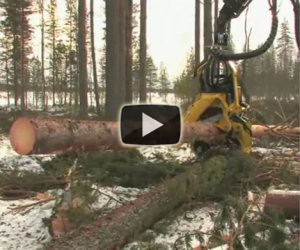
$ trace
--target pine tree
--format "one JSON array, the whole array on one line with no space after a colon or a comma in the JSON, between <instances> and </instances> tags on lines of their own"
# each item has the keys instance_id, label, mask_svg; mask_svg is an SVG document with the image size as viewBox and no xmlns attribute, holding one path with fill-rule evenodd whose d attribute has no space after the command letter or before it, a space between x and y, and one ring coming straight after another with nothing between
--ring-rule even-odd
<instances>
[{"instance_id":1,"label":"pine tree","mask_svg":"<svg viewBox=\"0 0 300 250\"><path fill-rule=\"evenodd\" d=\"M210 0L205 0L204 3L204 58L207 58L212 44L212 1Z\"/></svg>"},{"instance_id":2,"label":"pine tree","mask_svg":"<svg viewBox=\"0 0 300 250\"><path fill-rule=\"evenodd\" d=\"M164 101L166 102L167 101L167 97L168 91L170 87L170 84L167 70L166 66L162 63L160 64L159 73L159 79L158 79L160 83L161 87L161 93L162 93L164 97Z\"/></svg>"},{"instance_id":3,"label":"pine tree","mask_svg":"<svg viewBox=\"0 0 300 250\"><path fill-rule=\"evenodd\" d=\"M80 100L80 116L83 118L87 116L88 112L87 91L88 87L87 68L87 60L86 39L86 0L78 0L78 37L79 59L78 57L79 65L79 78Z\"/></svg>"},{"instance_id":4,"label":"pine tree","mask_svg":"<svg viewBox=\"0 0 300 250\"><path fill-rule=\"evenodd\" d=\"M41 16L41 21L40 25L41 29L41 64L42 70L41 68L42 80L42 104L44 111L46 108L46 89L45 70L45 26L44 7L44 0L40 0L39 3L39 12Z\"/></svg>"},{"instance_id":5,"label":"pine tree","mask_svg":"<svg viewBox=\"0 0 300 250\"><path fill-rule=\"evenodd\" d=\"M299 89L300 73L299 74L300 66L300 60L298 57L297 60L295 61L293 73L292 87L293 85L292 91L294 98L299 101Z\"/></svg>"},{"instance_id":6,"label":"pine tree","mask_svg":"<svg viewBox=\"0 0 300 250\"><path fill-rule=\"evenodd\" d=\"M146 84L146 60L147 56L146 35L146 22L147 16L146 18L147 10L147 1L145 0L140 0L140 53L139 57L140 63L140 84L139 88L140 96L140 102L145 102L146 100L147 95Z\"/></svg>"},{"instance_id":7,"label":"pine tree","mask_svg":"<svg viewBox=\"0 0 300 250\"><path fill-rule=\"evenodd\" d=\"M91 46L92 61L93 69L93 76L94 90L96 106L97 114L100 115L99 93L98 86L97 67L96 61L96 57L94 41L94 0L90 0L90 28Z\"/></svg>"},{"instance_id":8,"label":"pine tree","mask_svg":"<svg viewBox=\"0 0 300 250\"><path fill-rule=\"evenodd\" d=\"M66 95L67 83L67 69L68 51L67 46L62 40L58 40L56 44L55 56L56 58L56 68L57 66L56 74L57 78L56 76L57 82L56 80L57 87L56 87L59 103L61 106L63 103Z\"/></svg>"},{"instance_id":9,"label":"pine tree","mask_svg":"<svg viewBox=\"0 0 300 250\"><path fill-rule=\"evenodd\" d=\"M195 65L199 65L200 61L200 2L199 0L195 0Z\"/></svg>"},{"instance_id":10,"label":"pine tree","mask_svg":"<svg viewBox=\"0 0 300 250\"><path fill-rule=\"evenodd\" d=\"M282 89L281 96L285 98L289 98L289 96L292 91L291 81L293 72L293 51L294 53L293 39L291 36L289 25L287 20L284 20L280 27L279 36L277 39L277 47L276 47L278 66L278 79L282 80L281 81L281 84L285 83L285 87L286 88Z\"/></svg>"},{"instance_id":11,"label":"pine tree","mask_svg":"<svg viewBox=\"0 0 300 250\"><path fill-rule=\"evenodd\" d=\"M155 85L158 81L157 68L155 65L151 56L147 56L146 65L146 81L147 91L149 94L149 100L151 103L151 92L154 91L155 91L156 87Z\"/></svg>"},{"instance_id":12,"label":"pine tree","mask_svg":"<svg viewBox=\"0 0 300 250\"><path fill-rule=\"evenodd\" d=\"M42 82L42 64L40 60L36 57L33 57L29 62L29 81L30 85L28 86L33 92L33 105L35 105L35 108L38 108L39 104L39 100L44 98L42 93L41 99L39 94L41 88L42 90L43 88L43 84L41 87L40 85Z\"/></svg>"},{"instance_id":13,"label":"pine tree","mask_svg":"<svg viewBox=\"0 0 300 250\"><path fill-rule=\"evenodd\" d=\"M31 53L31 49L29 43L32 34L32 30L29 21L29 17L32 13L31 8L32 4L31 0L25 0L21 1L15 0L3 0L0 6L4 9L3 13L4 19L0 22L4 27L4 31L12 36L12 48L13 70L14 87L15 95L15 105L17 105L19 96L21 99L21 106L22 110L26 110L25 96L26 88L26 84L28 61L28 54Z\"/></svg>"},{"instance_id":14,"label":"pine tree","mask_svg":"<svg viewBox=\"0 0 300 250\"><path fill-rule=\"evenodd\" d=\"M185 67L180 76L175 79L174 85L174 89L175 95L183 101L184 101L184 104L189 103L195 94L197 94L193 88L192 84L192 80L194 72L195 65L194 54L194 50L191 50L187 56L186 61Z\"/></svg>"},{"instance_id":15,"label":"pine tree","mask_svg":"<svg viewBox=\"0 0 300 250\"><path fill-rule=\"evenodd\" d=\"M56 55L56 47L58 32L57 16L56 15L57 4L56 0L50 0L49 6L48 6L47 10L49 17L49 23L47 26L47 33L49 42L48 45L51 51L50 60L51 75L52 89L52 97L53 107L56 103L55 97L56 91L57 74Z\"/></svg>"},{"instance_id":16,"label":"pine tree","mask_svg":"<svg viewBox=\"0 0 300 250\"><path fill-rule=\"evenodd\" d=\"M76 107L78 104L78 79L77 60L78 56L76 43L77 39L78 28L77 23L77 0L66 0L66 14L67 12L66 19L65 27L67 37L68 51L68 58L67 65L68 69L67 74L67 84L69 87L69 105L73 105L72 104L73 99L74 99ZM73 97L73 93L74 94L74 98Z\"/></svg>"},{"instance_id":17,"label":"pine tree","mask_svg":"<svg viewBox=\"0 0 300 250\"><path fill-rule=\"evenodd\" d=\"M133 32L132 22L133 20L133 1L131 0L126 0L126 71L125 92L125 101L129 103L131 103L133 99L132 86L132 74L133 54L132 38Z\"/></svg>"},{"instance_id":18,"label":"pine tree","mask_svg":"<svg viewBox=\"0 0 300 250\"><path fill-rule=\"evenodd\" d=\"M292 59L292 55L294 51L293 40L291 36L291 34L288 21L285 19L281 25L280 27L279 36L277 39L277 47L276 47L279 65L280 70L289 71L291 70Z\"/></svg>"},{"instance_id":19,"label":"pine tree","mask_svg":"<svg viewBox=\"0 0 300 250\"><path fill-rule=\"evenodd\" d=\"M1 76L3 75L4 77L3 82L7 83L6 84L7 98L7 104L9 107L10 103L10 93L12 77L13 70L12 67L12 36L8 33L4 31L3 32L4 36L0 39L0 61L2 65L1 69L2 73Z\"/></svg>"},{"instance_id":20,"label":"pine tree","mask_svg":"<svg viewBox=\"0 0 300 250\"><path fill-rule=\"evenodd\" d=\"M120 107L124 103L125 99L125 31L125 7L123 1L113 0L106 0L106 68L106 74L105 72L106 80L106 97L105 108L106 116L108 120L117 120Z\"/></svg>"},{"instance_id":21,"label":"pine tree","mask_svg":"<svg viewBox=\"0 0 300 250\"><path fill-rule=\"evenodd\" d=\"M139 67L139 51L137 47L134 51L133 58L132 75L132 77L133 99L134 103L135 101L136 103L139 98L139 88L140 76Z\"/></svg>"}]
</instances>

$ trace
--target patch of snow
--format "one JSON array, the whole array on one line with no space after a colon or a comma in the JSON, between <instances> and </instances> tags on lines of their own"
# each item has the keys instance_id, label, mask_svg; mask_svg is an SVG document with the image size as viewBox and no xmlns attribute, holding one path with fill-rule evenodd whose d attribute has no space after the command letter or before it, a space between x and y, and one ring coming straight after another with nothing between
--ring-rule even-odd
<instances>
[{"instance_id":1,"label":"patch of snow","mask_svg":"<svg viewBox=\"0 0 300 250\"><path fill-rule=\"evenodd\" d=\"M148 191L148 189L129 188L125 188L120 186L108 187L100 187L94 186L93 188L97 189L99 192L98 200L92 204L91 208L94 210L102 210L107 209L107 211L114 209L120 206L124 203L135 200L137 197L143 193Z\"/></svg>"},{"instance_id":2,"label":"patch of snow","mask_svg":"<svg viewBox=\"0 0 300 250\"><path fill-rule=\"evenodd\" d=\"M295 149L284 147L265 148L260 147L253 147L252 149L252 153L256 153L260 156L266 156L271 155L278 156L280 155L289 156L293 155L298 156L300 152L300 150L299 149Z\"/></svg>"},{"instance_id":3,"label":"patch of snow","mask_svg":"<svg viewBox=\"0 0 300 250\"><path fill-rule=\"evenodd\" d=\"M15 208L35 202L34 200L25 199L27 200L8 201L4 201L0 200L0 249L20 249L27 250L41 249L43 245L51 240L51 236L48 230L43 221L45 218L49 218L52 214L53 209L56 201L51 201L47 203L40 205L36 205L24 214L20 212L14 215L11 209Z\"/></svg>"},{"instance_id":4,"label":"patch of snow","mask_svg":"<svg viewBox=\"0 0 300 250\"><path fill-rule=\"evenodd\" d=\"M146 159L150 161L154 161L158 158L160 157L164 160L174 160L179 162L180 163L188 161L192 161L195 160L195 155L191 148L187 145L189 144L184 144L179 147L180 146L158 146L148 147L144 146L137 148L140 152Z\"/></svg>"},{"instance_id":5,"label":"patch of snow","mask_svg":"<svg viewBox=\"0 0 300 250\"><path fill-rule=\"evenodd\" d=\"M160 233L156 234L154 241L155 243L164 245L170 250L174 249L174 244L178 238L183 237L188 234L192 233L196 231L200 231L204 233L209 233L213 229L214 225L214 220L218 213L217 205L214 203L201 208L197 208L191 211L188 211L189 215L194 215L192 216L186 216L187 211L183 213L174 220L166 229L167 234ZM122 250L129 250L133 247L139 245L140 241L136 241L126 245ZM191 237L192 241L191 243L192 247L196 247L200 245L200 243L195 237ZM208 241L209 235L202 234L206 243ZM163 219L156 223L160 223L167 219ZM155 231L155 224L153 227Z\"/></svg>"},{"instance_id":6,"label":"patch of snow","mask_svg":"<svg viewBox=\"0 0 300 250\"><path fill-rule=\"evenodd\" d=\"M41 160L45 161L51 159L53 155L44 155L40 156L38 155L32 156L20 155L15 152L11 147L9 138L3 135L0 135L0 164L1 162L5 170L6 169L13 169L29 171L38 172L43 170L39 163Z\"/></svg>"}]
</instances>

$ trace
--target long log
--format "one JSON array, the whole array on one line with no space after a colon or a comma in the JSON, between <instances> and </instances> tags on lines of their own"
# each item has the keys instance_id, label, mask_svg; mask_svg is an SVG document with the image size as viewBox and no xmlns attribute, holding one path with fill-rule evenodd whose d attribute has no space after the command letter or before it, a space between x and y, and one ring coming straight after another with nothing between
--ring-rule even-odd
<instances>
[{"instance_id":1,"label":"long log","mask_svg":"<svg viewBox=\"0 0 300 250\"><path fill-rule=\"evenodd\" d=\"M158 186L154 187L147 192L141 195L135 200L128 203L114 210L106 216L97 220L90 224L79 227L52 241L46 248L51 250L58 249L102 249L109 250L118 249L155 223L155 222L164 217L172 210L191 198L199 189L201 184L199 180L200 171L200 167L191 167L188 172L179 175Z\"/></svg>"},{"instance_id":2,"label":"long log","mask_svg":"<svg viewBox=\"0 0 300 250\"><path fill-rule=\"evenodd\" d=\"M38 154L55 153L63 151L94 151L108 149L127 148L121 142L119 137L119 124L115 122L84 120L75 120L51 118L20 118L13 123L10 132L10 139L12 147L17 153L26 155L31 154ZM185 125L182 141L187 142L191 141L196 138L199 138L205 141L219 141L221 133L217 128L210 124L199 122L196 124L191 124Z\"/></svg>"},{"instance_id":3,"label":"long log","mask_svg":"<svg viewBox=\"0 0 300 250\"><path fill-rule=\"evenodd\" d=\"M288 218L295 218L295 217L299 218L300 208L300 191L294 190L293 191L287 190L273 190L269 192L266 195L264 206L264 210L273 209L271 208L277 209L283 212L287 219Z\"/></svg>"},{"instance_id":4,"label":"long log","mask_svg":"<svg viewBox=\"0 0 300 250\"><path fill-rule=\"evenodd\" d=\"M76 120L52 118L20 118L13 123L10 132L10 139L12 147L17 153L26 155L31 154L40 154L55 153L65 151L94 151L108 149L127 148L121 142L119 137L119 124L115 122L84 120ZM204 141L217 143L223 140L225 135L212 124L206 123L200 121L195 123L184 123L183 134L180 142L191 142L197 138ZM292 139L299 138L300 132L300 127L291 128L258 126L254 125L252 128L253 136L258 137L265 135L273 135L291 137Z\"/></svg>"},{"instance_id":5,"label":"long log","mask_svg":"<svg viewBox=\"0 0 300 250\"><path fill-rule=\"evenodd\" d=\"M29 154L38 154L55 153L63 151L77 151L75 150L84 151L88 151L119 147L121 146L118 137L118 124L113 122L91 121L75 120L51 118L20 118L13 123L10 132L10 141L13 148L17 153L26 155Z\"/></svg>"}]
</instances>

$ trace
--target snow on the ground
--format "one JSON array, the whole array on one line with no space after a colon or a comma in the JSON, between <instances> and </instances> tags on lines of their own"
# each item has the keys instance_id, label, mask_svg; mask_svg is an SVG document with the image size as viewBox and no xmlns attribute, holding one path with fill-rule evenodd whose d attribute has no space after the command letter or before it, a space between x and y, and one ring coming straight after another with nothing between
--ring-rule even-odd
<instances>
[{"instance_id":1,"label":"snow on the ground","mask_svg":"<svg viewBox=\"0 0 300 250\"><path fill-rule=\"evenodd\" d=\"M152 161L156 160L162 156L163 160L167 160L178 161L179 163L196 160L195 159L195 155L191 148L187 145L189 144L183 144L179 146L158 146L146 147L148 146L139 147L138 149L140 152L147 160Z\"/></svg>"},{"instance_id":2,"label":"snow on the ground","mask_svg":"<svg viewBox=\"0 0 300 250\"><path fill-rule=\"evenodd\" d=\"M10 144L9 138L3 135L0 135L0 167L1 165L0 171L6 169L14 169L21 170L39 172L37 171L42 171L42 169L39 163L39 160L46 160L51 159L51 156L32 156L20 155L15 152L12 148Z\"/></svg>"},{"instance_id":3,"label":"snow on the ground","mask_svg":"<svg viewBox=\"0 0 300 250\"><path fill-rule=\"evenodd\" d=\"M44 225L43 219L48 218L52 215L52 211L55 205L55 201L51 201L47 203L40 205L35 206L24 214L21 212L14 214L13 208L30 204L35 202L35 200L25 199L27 200L5 201L0 200L0 250L13 249L21 249L26 250L37 249L41 249L45 243L51 241L51 236L49 233L48 228Z\"/></svg>"},{"instance_id":4,"label":"snow on the ground","mask_svg":"<svg viewBox=\"0 0 300 250\"><path fill-rule=\"evenodd\" d=\"M13 249L31 250L43 248L43 245L51 240L51 236L43 220L51 217L55 205L55 201L51 201L43 204L33 206L28 211L24 212L13 213L12 209L21 206L33 203L36 200L30 199L22 199L24 200L8 201L0 200L0 250ZM211 204L204 207L195 209L184 213L178 217L167 226L166 233L161 233L153 231L154 236L154 242L165 245L169 249L173 249L173 245L176 240L188 233L198 230L204 232L208 232L212 229L214 218L217 214L216 204ZM49 160L53 156L21 156L14 152L10 145L8 137L0 134L0 171L4 169L15 169L27 171L42 171L40 164L40 160ZM93 209L101 209L105 213L120 206L124 203L134 200L137 196L148 190L146 189L129 188L119 187L95 187L102 193L97 200L92 206ZM172 159L182 163L183 162L195 160L195 156L188 144L184 144L176 147L168 146L140 147L139 150L146 159L153 161L160 157L164 160ZM278 155L283 152L287 153L291 150L287 148L270 149L258 148L254 148L253 151L261 155L270 154ZM127 250L142 243L137 241L127 245L123 250ZM199 242L193 238L192 246L198 246ZM164 219L155 224L163 223L168 219ZM209 236L204 236L205 240Z\"/></svg>"},{"instance_id":5,"label":"snow on the ground","mask_svg":"<svg viewBox=\"0 0 300 250\"><path fill-rule=\"evenodd\" d=\"M129 188L125 188L120 186L115 186L113 187L93 187L96 188L100 192L98 198L98 200L92 204L91 208L94 210L102 210L104 214L106 209L107 212L108 211L116 208L127 202L135 200L138 196L147 191L148 189Z\"/></svg>"},{"instance_id":6,"label":"snow on the ground","mask_svg":"<svg viewBox=\"0 0 300 250\"><path fill-rule=\"evenodd\" d=\"M55 201L51 201L44 204L31 206L28 211L14 213L14 208L34 203L37 200L31 199L27 199L8 201L0 199L0 250L17 249L27 250L41 249L45 243L49 242L51 239L48 228L44 222L44 219L50 218L53 212L55 205ZM0 135L0 171L11 169L16 169L24 171L43 171L39 163L42 160L50 160L53 155L37 156L23 156L16 153L12 148L8 137L4 135ZM102 193L97 200L92 206L93 209L101 209L104 213L116 208L129 201L136 199L136 197L148 189L128 188L120 187L96 187Z\"/></svg>"},{"instance_id":7,"label":"snow on the ground","mask_svg":"<svg viewBox=\"0 0 300 250\"><path fill-rule=\"evenodd\" d=\"M299 157L300 155L300 149L294 149L286 147L277 147L269 148L257 147L253 147L252 149L252 153L256 153L261 156L267 156L272 155L277 156L275 155L291 156L293 155Z\"/></svg>"},{"instance_id":8,"label":"snow on the ground","mask_svg":"<svg viewBox=\"0 0 300 250\"><path fill-rule=\"evenodd\" d=\"M184 212L180 215L173 221L164 229L164 233L156 231L161 231L159 228L166 222L167 218L161 220L154 225L151 230L147 230L148 235L150 233L155 237L151 242L164 246L163 250L164 249L174 249L175 241L182 237L184 243L184 235L191 234L197 231L200 231L204 233L209 233L213 229L215 217L216 217L218 213L217 204L212 203L210 204L206 204L206 206L194 209L193 210ZM141 241L135 241L131 243L126 245L122 250L143 249L144 243ZM191 237L192 241L191 243L192 247L196 247L200 245L200 243L195 237ZM206 243L208 241L209 235L202 234ZM182 249L187 249L181 245Z\"/></svg>"},{"instance_id":9,"label":"snow on the ground","mask_svg":"<svg viewBox=\"0 0 300 250\"><path fill-rule=\"evenodd\" d=\"M14 213L13 207L15 208L33 203L37 201L33 199L24 199L20 200L11 200L13 201L0 200L0 250L13 249L42 249L43 244L52 239L46 226L43 221L45 218L49 218L52 214L53 209L55 205L55 201L50 201L43 204L30 207L29 211ZM39 163L39 159L43 159L45 160L51 158L48 156L40 157L24 156L18 155L12 148L10 144L9 138L3 135L0 135L0 171L11 169L15 169L25 171L32 171L34 172L43 171Z\"/></svg>"}]
</instances>

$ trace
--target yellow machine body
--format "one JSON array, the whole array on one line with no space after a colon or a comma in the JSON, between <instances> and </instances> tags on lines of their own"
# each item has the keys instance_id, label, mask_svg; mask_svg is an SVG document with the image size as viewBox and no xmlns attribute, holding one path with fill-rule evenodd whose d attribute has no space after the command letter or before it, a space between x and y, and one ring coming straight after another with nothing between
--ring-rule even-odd
<instances>
[{"instance_id":1,"label":"yellow machine body","mask_svg":"<svg viewBox=\"0 0 300 250\"><path fill-rule=\"evenodd\" d=\"M231 102L228 101L228 97L226 93L207 93L201 92L201 83L200 86L200 93L196 96L195 101L192 105L190 105L186 113L184 120L185 123L196 122L200 120L204 122L208 122L212 123L219 129L225 133L233 135L237 139L242 151L246 153L250 153L252 144L251 130L251 126L250 122L242 123L237 121L232 117L238 117L243 114L246 108L241 106L241 100L242 96L238 73L233 64L228 61L228 66L231 72L231 84L233 84L233 101ZM200 78L201 75L206 66L206 62L197 69L197 78ZM207 113L212 113L214 117L213 119L207 118L206 119Z\"/></svg>"}]
</instances>

